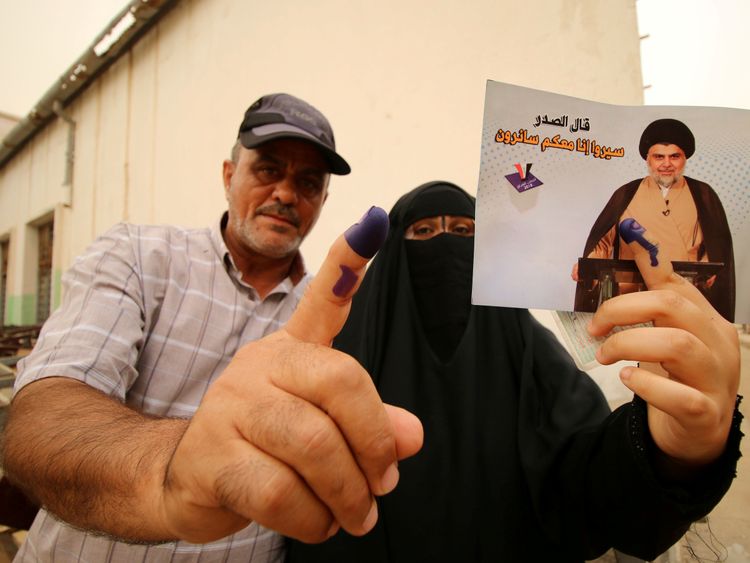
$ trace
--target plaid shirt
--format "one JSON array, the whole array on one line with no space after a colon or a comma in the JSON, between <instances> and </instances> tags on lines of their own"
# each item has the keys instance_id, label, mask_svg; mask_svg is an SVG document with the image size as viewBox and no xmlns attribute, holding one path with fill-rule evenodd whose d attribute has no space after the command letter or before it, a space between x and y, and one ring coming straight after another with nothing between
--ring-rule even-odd
<instances>
[{"instance_id":1,"label":"plaid shirt","mask_svg":"<svg viewBox=\"0 0 750 563\"><path fill-rule=\"evenodd\" d=\"M66 291L63 305L47 320L34 351L20 363L15 392L28 384L44 377L63 376L79 380L141 411L159 416L192 417L211 382L220 375L240 346L277 330L289 319L309 280L299 255L293 266L303 279L296 286L287 277L262 301L254 289L242 281L220 234L227 215L211 229L184 229L166 226L140 226L119 224L93 243L64 277ZM41 509L15 561L87 561L92 562L173 561L280 561L283 557L283 540L277 534L253 523L244 530L217 542L201 545L178 542L150 546L130 544L76 530Z\"/></svg>"}]
</instances>

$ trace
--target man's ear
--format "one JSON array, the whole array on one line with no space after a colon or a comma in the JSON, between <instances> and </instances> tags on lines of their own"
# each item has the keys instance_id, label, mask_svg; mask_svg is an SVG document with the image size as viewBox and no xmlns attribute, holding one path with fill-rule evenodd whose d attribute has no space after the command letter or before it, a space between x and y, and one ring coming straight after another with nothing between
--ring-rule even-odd
<instances>
[{"instance_id":1,"label":"man's ear","mask_svg":"<svg viewBox=\"0 0 750 563\"><path fill-rule=\"evenodd\" d=\"M222 172L222 178L226 196L230 186L231 180L236 168L236 164L231 160L228 159L223 161Z\"/></svg>"}]
</instances>

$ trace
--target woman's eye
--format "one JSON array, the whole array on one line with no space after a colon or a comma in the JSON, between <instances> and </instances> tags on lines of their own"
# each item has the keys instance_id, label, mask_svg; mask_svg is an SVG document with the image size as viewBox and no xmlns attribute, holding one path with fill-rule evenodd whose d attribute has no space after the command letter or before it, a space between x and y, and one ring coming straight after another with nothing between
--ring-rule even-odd
<instances>
[{"instance_id":1,"label":"woman's eye","mask_svg":"<svg viewBox=\"0 0 750 563\"><path fill-rule=\"evenodd\" d=\"M460 223L452 226L450 230L451 233L462 236L472 236L474 232L474 225L465 223Z\"/></svg>"}]
</instances>

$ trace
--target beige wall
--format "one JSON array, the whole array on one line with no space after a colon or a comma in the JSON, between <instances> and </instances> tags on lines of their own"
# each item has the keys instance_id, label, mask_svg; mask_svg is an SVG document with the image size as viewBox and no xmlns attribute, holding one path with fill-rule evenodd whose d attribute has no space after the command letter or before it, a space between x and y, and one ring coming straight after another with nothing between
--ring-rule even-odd
<instances>
[{"instance_id":1,"label":"beige wall","mask_svg":"<svg viewBox=\"0 0 750 563\"><path fill-rule=\"evenodd\" d=\"M20 121L18 117L0 111L0 138L3 138L14 126Z\"/></svg>"},{"instance_id":2,"label":"beige wall","mask_svg":"<svg viewBox=\"0 0 750 563\"><path fill-rule=\"evenodd\" d=\"M329 198L318 226L303 247L309 269L316 271L331 241L374 203L388 209L402 192L431 179L448 179L476 192L485 80L493 79L611 103L638 104L642 102L639 45L634 0L540 0L523 3L512 0L385 0L378 2L340 0L259 2L248 0L184 0L66 110L76 122L75 164L70 208L61 204L68 197L63 186L67 124L58 118L0 171L0 238L11 234L11 255L18 259L28 243L28 223L54 211L56 224L55 270L65 269L93 238L117 221L173 223L196 226L213 223L225 206L220 171L246 107L263 92L288 91L318 106L333 122L338 146L355 171L350 176L333 179ZM34 291L28 267L13 267L8 292L19 299Z\"/></svg>"}]
</instances>

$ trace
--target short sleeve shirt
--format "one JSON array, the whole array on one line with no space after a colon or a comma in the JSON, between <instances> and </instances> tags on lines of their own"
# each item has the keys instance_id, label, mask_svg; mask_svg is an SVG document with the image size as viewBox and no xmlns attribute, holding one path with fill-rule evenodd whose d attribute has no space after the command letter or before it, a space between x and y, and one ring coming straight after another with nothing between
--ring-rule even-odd
<instances>
[{"instance_id":1,"label":"short sleeve shirt","mask_svg":"<svg viewBox=\"0 0 750 563\"><path fill-rule=\"evenodd\" d=\"M15 390L45 377L60 376L77 379L143 412L158 416L191 417L211 383L221 374L239 347L279 329L290 317L311 277L305 274L296 285L287 277L262 300L252 287L243 282L226 249L218 220L212 229L186 229L170 226L140 226L120 223L94 242L63 277L65 299L61 307L49 318L32 353L20 363ZM92 561L277 561L283 558L283 538L254 523L232 536L210 544L198 545L179 542L148 546L128 544L74 529L41 509L15 561L59 560ZM304 268L299 256L294 266Z\"/></svg>"}]
</instances>

